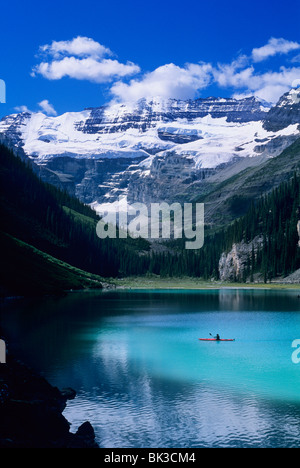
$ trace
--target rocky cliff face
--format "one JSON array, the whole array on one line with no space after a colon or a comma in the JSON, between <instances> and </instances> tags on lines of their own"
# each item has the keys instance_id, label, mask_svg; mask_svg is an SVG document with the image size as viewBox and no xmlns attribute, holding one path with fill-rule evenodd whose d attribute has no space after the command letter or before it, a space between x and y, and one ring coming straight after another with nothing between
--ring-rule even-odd
<instances>
[{"instance_id":1,"label":"rocky cliff face","mask_svg":"<svg viewBox=\"0 0 300 468\"><path fill-rule=\"evenodd\" d=\"M264 127L267 131L277 131L287 127L287 126L295 124L300 124L300 88L294 89L287 93L282 96L276 106L271 109L270 110L265 118Z\"/></svg>"},{"instance_id":2,"label":"rocky cliff face","mask_svg":"<svg viewBox=\"0 0 300 468\"><path fill-rule=\"evenodd\" d=\"M130 129L135 129L141 132L145 132L150 128L155 127L157 123L168 122L172 122L181 119L186 119L192 121L210 115L214 118L226 118L228 122L247 122L264 120L269 109L265 107L254 97L239 100L227 98L210 98L184 101L172 99L161 99L157 98L147 99L142 99L132 105L127 104L91 109L90 115L85 122L78 123L77 129L89 134L94 133L115 133L124 132ZM160 134L161 139L166 139L166 134L165 136L163 130Z\"/></svg>"},{"instance_id":3,"label":"rocky cliff face","mask_svg":"<svg viewBox=\"0 0 300 468\"><path fill-rule=\"evenodd\" d=\"M257 257L258 250L263 248L263 236L256 236L251 242L247 243L243 241L242 242L233 244L231 250L228 252L223 252L219 261L219 276L221 281L228 282L234 282L238 281L245 282L250 281L252 277L262 280L261 276L259 273L255 275L251 274L251 269L250 267L253 254L254 256L254 262ZM275 282L277 281L282 283L291 284L299 284L300 280L300 268L288 276L272 280ZM298 248L300 248L300 220L297 223L297 230L299 238L298 244ZM300 206L298 209L298 217L300 218Z\"/></svg>"},{"instance_id":4,"label":"rocky cliff face","mask_svg":"<svg viewBox=\"0 0 300 468\"><path fill-rule=\"evenodd\" d=\"M221 281L231 282L240 281L245 281L250 274L248 270L249 259L251 258L252 254L257 255L258 249L262 247L263 243L263 237L256 237L253 241L249 243L243 242L237 244L233 244L231 251L227 253L223 252L220 258L219 263L219 275Z\"/></svg>"}]
</instances>

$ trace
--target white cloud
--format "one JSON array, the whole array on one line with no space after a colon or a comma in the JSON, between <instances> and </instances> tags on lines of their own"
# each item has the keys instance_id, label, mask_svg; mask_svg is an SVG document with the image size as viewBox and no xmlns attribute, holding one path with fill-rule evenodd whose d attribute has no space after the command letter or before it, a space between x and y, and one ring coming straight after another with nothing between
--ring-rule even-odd
<instances>
[{"instance_id":1,"label":"white cloud","mask_svg":"<svg viewBox=\"0 0 300 468\"><path fill-rule=\"evenodd\" d=\"M180 67L170 63L157 68L154 71L146 73L140 80L134 79L127 84L123 82L117 82L111 87L111 92L115 98L125 101L134 101L146 97L159 96L165 98L187 99L194 98L199 90L207 87L211 80L211 64L188 64L184 67Z\"/></svg>"},{"instance_id":2,"label":"white cloud","mask_svg":"<svg viewBox=\"0 0 300 468\"><path fill-rule=\"evenodd\" d=\"M38 105L43 112L50 116L55 116L58 114L57 113L52 104L50 104L48 100L44 100L40 102L39 101ZM21 106L17 106L13 109L17 112L20 113L34 113L34 111L31 111L26 105L22 105Z\"/></svg>"},{"instance_id":3,"label":"white cloud","mask_svg":"<svg viewBox=\"0 0 300 468\"><path fill-rule=\"evenodd\" d=\"M21 106L17 106L13 109L17 112L20 113L32 113L32 111L30 111L26 105L22 105Z\"/></svg>"},{"instance_id":4,"label":"white cloud","mask_svg":"<svg viewBox=\"0 0 300 468\"><path fill-rule=\"evenodd\" d=\"M262 73L256 70L255 65L250 63L250 57L242 56L230 64L220 64L216 67L214 67L212 72L214 77L214 81L221 87L226 88L233 88L237 90L233 97L255 96L270 103L276 103L283 94L290 90L295 80L300 77L300 67L293 67L287 68L283 66L277 71L270 71Z\"/></svg>"},{"instance_id":5,"label":"white cloud","mask_svg":"<svg viewBox=\"0 0 300 468\"><path fill-rule=\"evenodd\" d=\"M199 96L199 92L205 90L212 84L230 91L235 96L254 96L275 104L281 95L291 89L292 83L300 77L300 67L296 65L300 56L296 54L284 63L295 66L282 67L278 70L262 71L260 62L278 54L287 54L300 49L300 44L289 40L272 38L262 47L253 49L250 55L240 55L230 63L214 65L210 63L188 63L183 66L179 66L173 63L162 65L154 70L142 74L139 66L131 62L123 63L111 58L112 52L104 46L90 38L80 36L68 41L55 41L40 48L43 58L32 70L32 76L40 75L49 80L59 80L65 77L78 80L86 80L99 84L112 83L110 91L115 101L134 101L146 97L156 97L182 99L192 99ZM137 75L128 81L133 75Z\"/></svg>"},{"instance_id":6,"label":"white cloud","mask_svg":"<svg viewBox=\"0 0 300 468\"><path fill-rule=\"evenodd\" d=\"M294 82L299 78L300 74L300 68L289 68L281 67L280 72L272 72L272 71L265 73L258 77L256 82L257 83L253 82L252 90L257 97L273 103L278 101L281 96L292 88Z\"/></svg>"},{"instance_id":7,"label":"white cloud","mask_svg":"<svg viewBox=\"0 0 300 468\"><path fill-rule=\"evenodd\" d=\"M123 64L116 60L106 59L99 61L91 57L80 59L73 57L65 57L61 60L56 60L49 63L47 62L43 62L36 66L33 71L34 75L39 74L50 80L58 80L64 77L67 77L79 80L86 80L98 83L104 83L109 82L113 79L127 76L139 72L140 68L136 65L130 62Z\"/></svg>"},{"instance_id":8,"label":"white cloud","mask_svg":"<svg viewBox=\"0 0 300 468\"><path fill-rule=\"evenodd\" d=\"M41 75L45 78L51 80L58 80L67 77L79 80L86 80L98 83L105 83L110 82L115 79L123 78L140 72L140 67L131 62L121 63L117 60L108 59L103 56L108 55L112 55L111 51L92 39L79 36L71 41L62 41L58 42L54 41L49 45L41 46L40 51L49 55L49 59L38 64L32 70L31 76Z\"/></svg>"},{"instance_id":9,"label":"white cloud","mask_svg":"<svg viewBox=\"0 0 300 468\"><path fill-rule=\"evenodd\" d=\"M261 73L256 70L253 64L249 64L248 58L243 56L229 64L219 64L217 67L210 64L189 64L182 68L172 64L165 65L156 69L152 72L147 73L139 80L135 79L131 80L128 84L121 81L115 83L111 88L111 93L117 100L126 101L134 101L146 97L160 96L166 98L187 99L191 99L196 97L200 90L207 88L211 84L216 84L221 88L232 88L237 90L234 94L235 97L255 96L270 103L276 103L283 94L291 89L293 82L299 78L300 74L300 67L287 68L282 66L278 71L272 71Z\"/></svg>"},{"instance_id":10,"label":"white cloud","mask_svg":"<svg viewBox=\"0 0 300 468\"><path fill-rule=\"evenodd\" d=\"M278 54L287 54L292 51L299 50L300 48L300 44L296 42L286 40L282 38L271 38L265 46L258 48L254 48L252 51L252 58L254 62L260 62Z\"/></svg>"},{"instance_id":11,"label":"white cloud","mask_svg":"<svg viewBox=\"0 0 300 468\"><path fill-rule=\"evenodd\" d=\"M111 55L112 53L109 49L97 42L90 38L79 36L71 40L65 41L54 41L50 44L45 45L40 47L40 52L44 52L52 55L56 57L63 55L86 56L101 57L107 55Z\"/></svg>"},{"instance_id":12,"label":"white cloud","mask_svg":"<svg viewBox=\"0 0 300 468\"><path fill-rule=\"evenodd\" d=\"M229 64L220 64L219 63L217 67L213 67L212 72L215 81L219 86L224 87L244 87L246 83L253 74L254 70L253 66L249 66L249 61L248 57L243 55L234 60Z\"/></svg>"},{"instance_id":13,"label":"white cloud","mask_svg":"<svg viewBox=\"0 0 300 468\"><path fill-rule=\"evenodd\" d=\"M300 63L300 54L297 55L291 59L291 63Z\"/></svg>"},{"instance_id":14,"label":"white cloud","mask_svg":"<svg viewBox=\"0 0 300 468\"><path fill-rule=\"evenodd\" d=\"M259 71L257 63L267 57L279 53L285 53L300 48L300 44L282 39L273 39L269 41L267 46L252 50L252 56L240 55L230 63L214 65L209 63L187 64L183 67L179 67L171 63L160 67L143 75L140 79L133 79L128 83L121 81L116 82L111 88L112 95L119 101L137 100L144 97L160 96L167 98L187 99L196 97L200 90L206 89L209 85L214 84L221 88L230 89L235 89L234 96L254 96L271 103L276 103L283 94L291 89L293 82L300 77L300 67L282 67L277 71L272 71L263 72Z\"/></svg>"},{"instance_id":15,"label":"white cloud","mask_svg":"<svg viewBox=\"0 0 300 468\"><path fill-rule=\"evenodd\" d=\"M48 115L51 116L56 116L57 114L57 113L52 104L50 104L48 100L44 100L37 104L39 105L39 106L42 110L44 112Z\"/></svg>"}]
</instances>

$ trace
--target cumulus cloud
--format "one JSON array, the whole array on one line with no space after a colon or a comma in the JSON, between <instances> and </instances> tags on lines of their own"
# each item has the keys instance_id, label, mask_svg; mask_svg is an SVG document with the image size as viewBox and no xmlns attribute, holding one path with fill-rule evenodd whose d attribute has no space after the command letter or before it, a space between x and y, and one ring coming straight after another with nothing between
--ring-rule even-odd
<instances>
[{"instance_id":1,"label":"cumulus cloud","mask_svg":"<svg viewBox=\"0 0 300 468\"><path fill-rule=\"evenodd\" d=\"M300 63L300 54L297 55L291 59L291 63Z\"/></svg>"},{"instance_id":2,"label":"cumulus cloud","mask_svg":"<svg viewBox=\"0 0 300 468\"><path fill-rule=\"evenodd\" d=\"M40 48L41 52L49 56L47 61L43 61L37 65L32 70L32 76L40 75L49 80L58 80L67 77L79 80L86 80L98 83L105 83L131 75L139 72L141 68L130 61L124 64L115 59L105 58L105 55L111 55L111 51L92 39L79 36L71 41L62 41L58 42L54 41L49 45L45 45Z\"/></svg>"},{"instance_id":3,"label":"cumulus cloud","mask_svg":"<svg viewBox=\"0 0 300 468\"><path fill-rule=\"evenodd\" d=\"M272 103L276 102L283 94L290 90L294 83L300 75L300 68L289 68L281 67L279 71L277 72L270 71L252 78L254 79L249 83L249 88L257 97L265 100Z\"/></svg>"},{"instance_id":4,"label":"cumulus cloud","mask_svg":"<svg viewBox=\"0 0 300 468\"><path fill-rule=\"evenodd\" d=\"M289 68L281 67L278 71L258 72L247 56L242 56L228 64L219 64L215 66L209 63L201 64L188 64L184 67L179 67L173 64L164 65L144 75L139 79L133 79L128 83L118 81L112 85L111 90L114 99L121 101L135 101L144 97L160 96L164 98L189 99L195 98L198 94L212 84L224 89L233 89L234 97L254 96L271 103L276 103L280 97L292 87L294 82L300 75L300 68L296 67Z\"/></svg>"},{"instance_id":5,"label":"cumulus cloud","mask_svg":"<svg viewBox=\"0 0 300 468\"><path fill-rule=\"evenodd\" d=\"M212 68L212 73L214 78L214 82L223 87L244 87L246 82L248 82L250 76L252 76L254 72L254 69L252 65L250 67L248 56L242 55L228 64L219 64L215 67Z\"/></svg>"},{"instance_id":6,"label":"cumulus cloud","mask_svg":"<svg viewBox=\"0 0 300 468\"><path fill-rule=\"evenodd\" d=\"M44 112L48 115L51 116L56 116L57 114L57 113L52 104L50 104L48 100L44 100L38 103L39 106L42 110Z\"/></svg>"},{"instance_id":7,"label":"cumulus cloud","mask_svg":"<svg viewBox=\"0 0 300 468\"><path fill-rule=\"evenodd\" d=\"M116 78L124 77L136 73L140 71L139 67L134 64L129 62L124 65L116 60L107 59L103 59L100 61L92 57L81 59L74 57L64 57L63 59L50 62L42 62L34 68L34 74L39 74L48 79L49 80L58 80L64 77L67 77L79 80L86 80L97 83L104 83L109 82Z\"/></svg>"},{"instance_id":8,"label":"cumulus cloud","mask_svg":"<svg viewBox=\"0 0 300 468\"><path fill-rule=\"evenodd\" d=\"M32 113L32 111L30 111L26 105L20 105L22 106L17 106L13 109L18 113Z\"/></svg>"},{"instance_id":9,"label":"cumulus cloud","mask_svg":"<svg viewBox=\"0 0 300 468\"><path fill-rule=\"evenodd\" d=\"M277 71L270 71L262 73L257 72L254 66L250 65L241 69L238 69L235 63L228 65L219 65L218 68L213 70L214 78L217 84L221 87L231 87L238 90L234 95L236 97L241 96L248 96L253 95L260 99L273 103L277 102L280 97L286 92L290 90L294 83L300 75L300 68L296 67L287 68L283 66Z\"/></svg>"},{"instance_id":10,"label":"cumulus cloud","mask_svg":"<svg viewBox=\"0 0 300 468\"><path fill-rule=\"evenodd\" d=\"M37 104L42 111L46 114L50 116L55 116L58 114L57 113L52 104L50 104L48 100L43 100ZM17 106L13 109L17 112L20 113L33 113L37 111L35 111L30 110L26 105L22 105L21 106Z\"/></svg>"},{"instance_id":11,"label":"cumulus cloud","mask_svg":"<svg viewBox=\"0 0 300 468\"><path fill-rule=\"evenodd\" d=\"M65 41L54 41L50 44L47 44L40 47L40 52L41 52L53 55L55 57L59 57L66 54L70 55L79 56L87 56L102 57L106 55L111 55L112 53L109 49L97 42L90 38L79 36L71 40Z\"/></svg>"},{"instance_id":12,"label":"cumulus cloud","mask_svg":"<svg viewBox=\"0 0 300 468\"><path fill-rule=\"evenodd\" d=\"M300 44L296 42L291 41L281 38L271 38L266 45L259 48L254 48L252 51L252 58L254 62L260 62L278 54L287 54L292 51L299 50L300 48Z\"/></svg>"},{"instance_id":13,"label":"cumulus cloud","mask_svg":"<svg viewBox=\"0 0 300 468\"><path fill-rule=\"evenodd\" d=\"M299 55L300 44L281 38L271 38L266 45L252 50L249 55L240 55L229 63L221 64L216 64L200 62L196 63L190 63L180 66L173 63L165 64L151 71L142 73L139 66L131 62L122 63L112 56L111 50L90 38L80 36L67 41L55 41L40 47L40 63L33 68L32 76L40 75L49 80L59 80L65 77L78 80L86 80L100 84L111 83L110 91L113 101L134 101L146 97L156 97L182 99L192 99L198 96L212 84L237 97L254 96L274 104L281 95L288 91L300 76ZM267 59L278 54L291 54L285 61L286 66L275 71L262 69L261 63Z\"/></svg>"},{"instance_id":14,"label":"cumulus cloud","mask_svg":"<svg viewBox=\"0 0 300 468\"><path fill-rule=\"evenodd\" d=\"M187 99L195 97L200 89L206 88L211 81L212 76L211 73L212 68L210 64L188 64L184 67L180 67L170 63L157 68L154 71L146 73L141 79L132 79L128 84L123 82L118 82L113 85L111 89L112 95L117 99L127 101L137 100L144 97L149 97L158 96L166 98Z\"/></svg>"}]
</instances>

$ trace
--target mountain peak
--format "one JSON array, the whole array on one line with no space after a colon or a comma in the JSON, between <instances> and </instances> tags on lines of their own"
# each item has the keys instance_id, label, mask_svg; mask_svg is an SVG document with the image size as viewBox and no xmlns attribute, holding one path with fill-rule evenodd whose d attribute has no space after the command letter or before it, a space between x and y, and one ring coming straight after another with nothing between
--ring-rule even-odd
<instances>
[{"instance_id":1,"label":"mountain peak","mask_svg":"<svg viewBox=\"0 0 300 468\"><path fill-rule=\"evenodd\" d=\"M293 88L282 96L274 107L270 109L264 124L264 128L269 131L276 131L281 130L289 125L300 124L300 89L295 89Z\"/></svg>"},{"instance_id":2,"label":"mountain peak","mask_svg":"<svg viewBox=\"0 0 300 468\"><path fill-rule=\"evenodd\" d=\"M300 102L300 87L296 87L298 88L292 88L290 91L283 95L279 101L278 106L280 102L281 103L284 105L292 105L299 104Z\"/></svg>"},{"instance_id":3,"label":"mountain peak","mask_svg":"<svg viewBox=\"0 0 300 468\"><path fill-rule=\"evenodd\" d=\"M14 114L3 119L0 123L0 140L12 148L21 150L25 157L33 158L45 177L61 186L67 186L85 203L114 201L120 195L142 200L148 198L151 191L165 190L167 183L170 190L177 187L176 181L202 180L225 168L229 168L239 162L243 168L253 164L252 160L276 156L300 135L295 123L299 124L299 105L287 105L293 93L289 93L282 98L282 105L277 105L270 111L256 97L246 97L242 99L215 97L200 98L195 100L181 100L153 97L127 103L116 103L79 112L68 112L52 118L40 112Z\"/></svg>"},{"instance_id":4,"label":"mountain peak","mask_svg":"<svg viewBox=\"0 0 300 468\"><path fill-rule=\"evenodd\" d=\"M237 147L239 156L252 155L255 145L255 133L261 134L263 123L267 121L265 129L271 128L275 117L284 129L291 123L299 123L299 112L294 108L292 121L287 117L282 117L283 109L289 116L289 109L296 106L287 106L294 96L298 97L297 91L293 90L284 96L278 105L269 112L269 108L265 107L260 100L252 96L239 99L231 97L204 97L193 100L180 100L155 96L141 99L135 102L123 103L114 102L107 106L87 109L81 112L67 112L60 116L50 117L40 112L15 114L5 117L0 123L0 140L10 140L17 147L22 147L27 155L41 162L60 157L105 159L130 158L143 158L157 153L175 149L178 153L193 157L200 164L210 167L229 161L236 153ZM247 134L253 135L253 145L246 148L243 144L243 138L247 139L240 127L248 127ZM226 152L219 150L218 139L225 142ZM260 139L267 137L263 131Z\"/></svg>"}]
</instances>

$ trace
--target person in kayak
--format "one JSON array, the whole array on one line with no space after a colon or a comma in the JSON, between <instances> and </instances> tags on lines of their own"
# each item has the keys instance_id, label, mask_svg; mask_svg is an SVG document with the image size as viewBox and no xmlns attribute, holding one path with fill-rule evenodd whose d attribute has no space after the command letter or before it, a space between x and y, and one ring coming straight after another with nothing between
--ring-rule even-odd
<instances>
[{"instance_id":1,"label":"person in kayak","mask_svg":"<svg viewBox=\"0 0 300 468\"><path fill-rule=\"evenodd\" d=\"M219 341L221 340L220 336L218 333L215 337L216 340Z\"/></svg>"}]
</instances>

